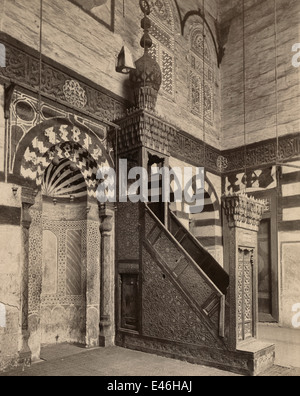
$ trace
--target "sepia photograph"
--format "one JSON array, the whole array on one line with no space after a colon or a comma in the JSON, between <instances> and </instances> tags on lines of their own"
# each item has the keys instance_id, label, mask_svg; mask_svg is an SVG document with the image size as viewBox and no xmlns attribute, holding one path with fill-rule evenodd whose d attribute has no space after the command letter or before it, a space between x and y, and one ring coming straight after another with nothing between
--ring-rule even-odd
<instances>
[{"instance_id":1,"label":"sepia photograph","mask_svg":"<svg viewBox=\"0 0 300 396\"><path fill-rule=\"evenodd\" d=\"M199 377L300 377L300 0L0 0L0 377L100 377L99 391L138 394L173 391L200 394Z\"/></svg>"}]
</instances>

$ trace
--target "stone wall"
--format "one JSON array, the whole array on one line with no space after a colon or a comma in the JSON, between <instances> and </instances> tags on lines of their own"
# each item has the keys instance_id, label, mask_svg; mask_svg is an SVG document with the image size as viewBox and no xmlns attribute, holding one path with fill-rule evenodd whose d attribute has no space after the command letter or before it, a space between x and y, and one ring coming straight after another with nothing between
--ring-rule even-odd
<instances>
[{"instance_id":1,"label":"stone wall","mask_svg":"<svg viewBox=\"0 0 300 396\"><path fill-rule=\"evenodd\" d=\"M223 186L224 193L229 193L244 191L246 187L248 195L253 195L258 198L266 200L268 208L263 219L270 219L269 239L268 243L271 255L267 260L271 259L272 271L270 274L270 280L272 278L273 297L276 307L273 304L273 312L275 320L285 327L294 328L292 321L295 314L293 307L300 302L299 297L299 282L300 276L299 267L297 260L299 250L300 232L300 213L299 202L300 182L299 161L291 161L280 167L273 166L248 169L246 178L244 171L236 172L225 176ZM259 264L263 267L263 263Z\"/></svg>"},{"instance_id":2,"label":"stone wall","mask_svg":"<svg viewBox=\"0 0 300 396\"><path fill-rule=\"evenodd\" d=\"M21 210L20 195L14 196L12 189L13 185L0 183L0 248L1 252L0 259L0 302L2 309L0 332L0 371L8 367L17 363L18 359L19 344L21 332L21 298L20 294L21 286L22 248L22 237L20 224L21 216Z\"/></svg>"},{"instance_id":3,"label":"stone wall","mask_svg":"<svg viewBox=\"0 0 300 396\"><path fill-rule=\"evenodd\" d=\"M299 41L299 17L300 3L296 0L277 0L277 34L275 27L275 15L274 2L267 0L260 1L252 0L245 0L245 87L244 89L243 50L243 31L242 2L236 1L229 2L221 0L220 16L222 16L222 25L225 35L229 31L225 46L225 56L222 62L222 142L223 149L244 146L244 114L246 121L246 139L248 144L276 137L276 123L280 136L299 132L299 85L300 68L292 67L292 46ZM278 112L276 102L276 80L277 84ZM244 92L246 101L246 110L244 113ZM277 63L275 45L277 35Z\"/></svg>"},{"instance_id":4,"label":"stone wall","mask_svg":"<svg viewBox=\"0 0 300 396\"><path fill-rule=\"evenodd\" d=\"M250 144L276 138L276 126L277 124L279 137L300 132L299 107L299 77L300 69L292 66L292 46L299 41L299 16L300 5L298 1L277 0L277 31L275 21L276 15L273 1L245 0L245 37L243 37L243 25L242 2L235 0L230 1L220 0L220 10L219 17L224 35L225 53L221 67L222 77L222 149L229 149L243 146L245 141L244 131L246 127L246 143ZM268 167L255 167L249 149L247 154L248 178L247 191L268 198L276 212L270 215L273 219L272 240L278 250L275 254L276 259L273 276L278 277L275 291L279 298L278 315L280 324L286 327L292 327L292 319L295 314L292 310L293 306L300 302L298 280L300 276L296 260L299 249L300 232L299 219L299 182L300 178L298 169L287 166L279 167L279 186L277 180L275 163L276 149L275 143L272 164ZM242 180L246 172L240 171L225 180L224 191L240 191L246 187ZM245 39L245 71L243 56L243 43ZM284 150L280 144L279 152L280 156ZM237 158L232 151L232 162ZM275 44L277 40L277 52ZM268 150L264 150L267 156ZM293 163L299 166L299 162Z\"/></svg>"},{"instance_id":5,"label":"stone wall","mask_svg":"<svg viewBox=\"0 0 300 396\"><path fill-rule=\"evenodd\" d=\"M123 44L123 39L132 52L135 61L142 55L142 50L139 44L142 33L140 26L141 13L136 0L126 0L125 21L123 15L122 2L115 1L114 24L114 32L72 2L65 0L44 0L43 13L43 54L78 73L86 78L120 96L131 100L132 96L129 88L128 77L115 72L116 58ZM173 73L172 94L167 94L163 86L158 102L158 113L168 119L180 128L197 137L203 138L202 112L191 114L191 82L190 78L191 64L191 34L196 27L202 35L202 19L198 16L193 16L187 20L183 37L181 33L180 20L176 6L171 2L165 2L173 24L172 40L174 44L169 48L164 47L165 52L161 51L161 55L169 53L168 62L160 61L169 84ZM28 0L25 5L22 0L13 1L7 0L3 6L3 12L0 17L0 24L2 31L28 45L35 50L39 50L39 0ZM217 63L217 56L213 38L206 27L206 38L211 60L210 64L212 79L210 83L213 117L205 124L205 140L216 147L220 145L221 112L220 97L220 70ZM212 32L216 37L215 19L217 14L217 5L215 1L207 5L206 17ZM162 38L168 33L168 26L163 25L153 12L153 18L157 23ZM199 72L199 85L203 80L203 73ZM183 7L181 18L185 15L186 7Z\"/></svg>"},{"instance_id":6,"label":"stone wall","mask_svg":"<svg viewBox=\"0 0 300 396\"><path fill-rule=\"evenodd\" d=\"M280 207L279 220L281 220L279 224L279 258L281 265L281 279L279 287L281 297L280 312L280 321L284 326L293 328L293 318L295 314L293 307L300 302L300 268L299 264L300 244L300 211L299 204L300 182L300 173L297 168L287 167L282 167L283 177L280 192ZM290 165L300 166L300 161L288 164Z\"/></svg>"},{"instance_id":7,"label":"stone wall","mask_svg":"<svg viewBox=\"0 0 300 396\"><path fill-rule=\"evenodd\" d=\"M220 176L207 172L206 173L206 178L204 187L205 191L204 196L204 207L202 212L197 214L188 214L185 202L171 204L171 210L175 212L177 216L184 225L198 240L221 265L223 265L223 233L221 223L221 210L220 201L221 203L222 180ZM172 157L170 159L170 168L180 168L184 173L184 167L192 167L195 175L196 170L195 167L187 163Z\"/></svg>"}]
</instances>

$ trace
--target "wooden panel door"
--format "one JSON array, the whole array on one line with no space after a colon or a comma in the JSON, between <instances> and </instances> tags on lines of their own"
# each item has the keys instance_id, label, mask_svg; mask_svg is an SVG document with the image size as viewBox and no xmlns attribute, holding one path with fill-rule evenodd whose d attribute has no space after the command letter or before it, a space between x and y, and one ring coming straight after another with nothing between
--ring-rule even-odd
<instances>
[{"instance_id":1,"label":"wooden panel door","mask_svg":"<svg viewBox=\"0 0 300 396\"><path fill-rule=\"evenodd\" d=\"M277 223L277 190L268 190L266 191L252 194L258 199L265 199L268 203L268 209L264 215L259 229L258 240L258 282L259 322L278 322L279 318L279 295L278 274L279 270L278 259L278 246Z\"/></svg>"},{"instance_id":2,"label":"wooden panel door","mask_svg":"<svg viewBox=\"0 0 300 396\"><path fill-rule=\"evenodd\" d=\"M130 330L137 331L139 326L139 291L138 274L122 274L121 277L121 328L126 330Z\"/></svg>"},{"instance_id":3,"label":"wooden panel door","mask_svg":"<svg viewBox=\"0 0 300 396\"><path fill-rule=\"evenodd\" d=\"M262 319L264 318L266 319L270 316L272 316L272 276L271 243L271 219L263 219L261 223L258 238L258 293L259 313Z\"/></svg>"}]
</instances>

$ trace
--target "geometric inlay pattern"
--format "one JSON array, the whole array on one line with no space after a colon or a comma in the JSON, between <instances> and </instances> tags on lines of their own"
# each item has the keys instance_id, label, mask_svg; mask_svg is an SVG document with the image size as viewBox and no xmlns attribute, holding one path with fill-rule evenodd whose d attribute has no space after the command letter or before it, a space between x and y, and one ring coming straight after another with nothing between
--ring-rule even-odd
<instances>
[{"instance_id":1,"label":"geometric inlay pattern","mask_svg":"<svg viewBox=\"0 0 300 396\"><path fill-rule=\"evenodd\" d=\"M87 271L86 266L81 264L86 260L87 254L87 244L86 240L87 234L87 220L71 221L53 221L43 219L43 230L49 230L57 236L58 242L58 284L57 293L54 295L43 295L42 302L42 306L71 305L81 306L85 303L85 299L83 291L83 287L86 281ZM71 252L71 258L68 257ZM70 276L70 281L67 280Z\"/></svg>"},{"instance_id":2,"label":"geometric inlay pattern","mask_svg":"<svg viewBox=\"0 0 300 396\"><path fill-rule=\"evenodd\" d=\"M70 168L71 162L66 159L60 161L60 163L56 166L51 163L45 172L42 188L42 193L44 196L64 198L68 198L71 196L78 198L86 196L87 192L86 183L79 169L72 171Z\"/></svg>"},{"instance_id":3,"label":"geometric inlay pattern","mask_svg":"<svg viewBox=\"0 0 300 396\"><path fill-rule=\"evenodd\" d=\"M85 180L89 195L96 196L96 176L98 168L108 163L102 148L98 140L93 136L88 134L75 125L57 123L53 126L48 128L36 137L27 148L21 162L21 168L20 172L23 177L36 181L37 187L42 184L44 173L55 157L62 159L68 159L76 164Z\"/></svg>"},{"instance_id":4,"label":"geometric inlay pattern","mask_svg":"<svg viewBox=\"0 0 300 396\"><path fill-rule=\"evenodd\" d=\"M148 252L144 249L144 268L143 305L143 333L148 336L168 340L173 340L179 342L185 342L191 344L197 344L216 347L220 347L217 336L213 335L213 331L209 331L206 324L189 305L175 287L163 273L159 268ZM164 303L168 301L167 305Z\"/></svg>"},{"instance_id":5,"label":"geometric inlay pattern","mask_svg":"<svg viewBox=\"0 0 300 396\"><path fill-rule=\"evenodd\" d=\"M171 5L169 1L156 0L151 2L151 6L152 12L150 16L152 22L152 26L150 32L151 36L153 39L153 45L150 49L151 56L159 63L162 73L162 92L173 97L175 92L174 86L175 82L175 58L174 53L175 49L174 30L174 19Z\"/></svg>"},{"instance_id":6,"label":"geometric inlay pattern","mask_svg":"<svg viewBox=\"0 0 300 396\"><path fill-rule=\"evenodd\" d=\"M252 269L253 261L253 250L239 248L238 275L238 294L237 298L238 316L238 340L243 341L251 338L254 336L253 331L253 267Z\"/></svg>"},{"instance_id":7,"label":"geometric inlay pattern","mask_svg":"<svg viewBox=\"0 0 300 396\"><path fill-rule=\"evenodd\" d=\"M64 85L63 90L66 100L72 105L73 105L79 108L84 108L86 105L88 100L87 99L86 93L85 91L80 85L77 81L71 80L67 80Z\"/></svg>"},{"instance_id":8,"label":"geometric inlay pattern","mask_svg":"<svg viewBox=\"0 0 300 396\"><path fill-rule=\"evenodd\" d=\"M193 30L190 36L191 45L190 58L190 73L189 78L190 104L191 112L202 120L205 115L205 121L212 125L213 125L214 115L214 74L212 61L207 41L203 38L203 29L196 28L198 29Z\"/></svg>"},{"instance_id":9,"label":"geometric inlay pattern","mask_svg":"<svg viewBox=\"0 0 300 396\"><path fill-rule=\"evenodd\" d=\"M75 295L82 295L82 265L81 248L82 230L67 230L67 254L66 277L66 294L70 296Z\"/></svg>"}]
</instances>

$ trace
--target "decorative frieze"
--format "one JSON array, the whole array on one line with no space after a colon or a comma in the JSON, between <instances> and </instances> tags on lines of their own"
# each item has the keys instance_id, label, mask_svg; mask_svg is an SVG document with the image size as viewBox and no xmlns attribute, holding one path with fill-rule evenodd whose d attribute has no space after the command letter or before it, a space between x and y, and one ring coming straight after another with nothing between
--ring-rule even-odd
<instances>
[{"instance_id":1,"label":"decorative frieze","mask_svg":"<svg viewBox=\"0 0 300 396\"><path fill-rule=\"evenodd\" d=\"M129 103L104 89L93 84L84 82L73 72L65 69L44 58L42 68L42 93L55 101L59 101L70 107L74 108L109 122L117 120L122 129L119 133L119 151L125 152L138 147L146 143L146 147L174 157L197 166L205 166L208 171L218 174L224 173L229 174L246 169L259 169L264 165L273 165L277 160L281 162L300 158L300 138L299 134L280 137L278 149L276 139L265 141L247 146L246 150L242 147L222 152L169 124L150 112L134 111L125 118L126 113ZM0 41L6 44L6 68L0 68L0 77L5 83L10 81L35 92L39 91L39 62L38 53L3 34L0 34ZM18 117L18 128L25 123L28 130L36 121L36 113L30 102L22 103L16 109ZM20 136L27 132L19 129Z\"/></svg>"},{"instance_id":2,"label":"decorative frieze","mask_svg":"<svg viewBox=\"0 0 300 396\"><path fill-rule=\"evenodd\" d=\"M118 133L118 147L119 153L124 153L142 146L158 151L163 154L171 156L196 166L203 166L209 171L219 174L233 174L234 171L245 170L245 148L240 148L224 152L218 150L194 137L190 136L186 133L160 119L155 113L139 110L133 110L127 117L117 122L121 129ZM247 151L247 167L250 173L250 169L257 168L267 164L274 164L276 161L276 140L264 142L250 147ZM296 158L300 156L300 136L292 136L282 137L279 141L279 157L280 161ZM265 169L259 180L264 186L267 181L266 178L270 176ZM247 186L250 182L250 178L247 174ZM110 137L114 140L114 134Z\"/></svg>"},{"instance_id":3,"label":"decorative frieze","mask_svg":"<svg viewBox=\"0 0 300 396\"><path fill-rule=\"evenodd\" d=\"M86 93L85 91L77 81L71 80L67 80L63 88L64 94L67 102L68 102L76 107L80 108L84 108L87 104L87 98Z\"/></svg>"},{"instance_id":4,"label":"decorative frieze","mask_svg":"<svg viewBox=\"0 0 300 396\"><path fill-rule=\"evenodd\" d=\"M245 165L248 168L253 168L268 164L274 164L276 160L284 161L296 158L300 156L300 134L292 135L279 138L278 155L277 152L277 140L275 139L247 146L246 155L245 155L245 148L239 148L223 152L223 154L228 160L228 166L225 172L232 172L230 171L245 169Z\"/></svg>"},{"instance_id":5,"label":"decorative frieze","mask_svg":"<svg viewBox=\"0 0 300 396\"><path fill-rule=\"evenodd\" d=\"M166 155L170 155L170 140L176 133L176 129L166 123L153 114L142 110L138 110L119 122L121 129L118 133L118 149L119 155L143 146Z\"/></svg>"},{"instance_id":6,"label":"decorative frieze","mask_svg":"<svg viewBox=\"0 0 300 396\"><path fill-rule=\"evenodd\" d=\"M127 103L121 99L119 100L103 91L85 83L77 81L72 76L51 65L44 58L42 66L42 71L41 89L42 93L56 100L60 100L66 104L85 111L106 121L112 121L121 117L125 114ZM6 68L0 68L0 76L19 85L38 91L40 84L40 74L38 53L34 56L21 49L16 47L8 42L8 38L4 35L0 35L0 40L5 44L6 50ZM30 50L31 54L34 51Z\"/></svg>"},{"instance_id":7,"label":"decorative frieze","mask_svg":"<svg viewBox=\"0 0 300 396\"><path fill-rule=\"evenodd\" d=\"M123 154L127 152L143 146L165 155L174 157L197 166L204 166L211 171L217 173L221 173L219 166L220 158L220 152L210 146L205 144L199 140L188 135L161 119L154 113L141 110L136 110L129 114L127 118L118 121L120 128L118 132L118 153ZM115 140L115 131L111 135L111 140ZM228 163L226 159L222 157L222 164Z\"/></svg>"}]
</instances>

